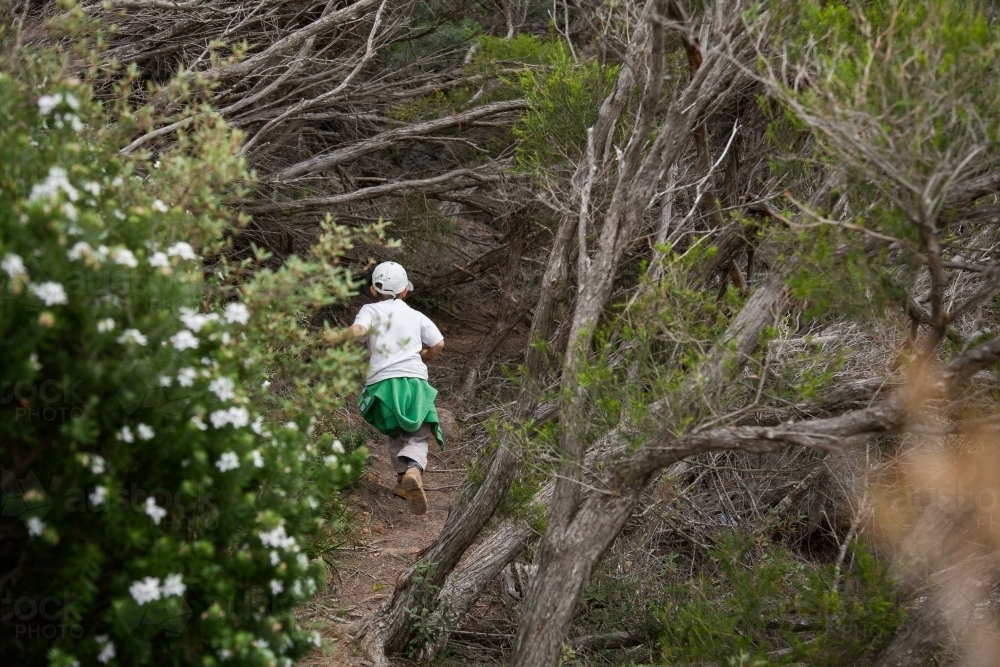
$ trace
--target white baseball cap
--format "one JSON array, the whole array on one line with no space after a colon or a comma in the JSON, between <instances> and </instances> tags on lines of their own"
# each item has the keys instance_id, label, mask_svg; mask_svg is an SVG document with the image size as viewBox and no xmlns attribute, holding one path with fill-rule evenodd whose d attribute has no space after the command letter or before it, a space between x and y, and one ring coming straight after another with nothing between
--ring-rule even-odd
<instances>
[{"instance_id":1,"label":"white baseball cap","mask_svg":"<svg viewBox=\"0 0 1000 667\"><path fill-rule=\"evenodd\" d=\"M398 263L389 261L379 264L374 270L372 276L372 284L376 292L382 294L395 296L401 293L405 289L412 291L414 290L413 284L408 281L407 275L405 269Z\"/></svg>"}]
</instances>

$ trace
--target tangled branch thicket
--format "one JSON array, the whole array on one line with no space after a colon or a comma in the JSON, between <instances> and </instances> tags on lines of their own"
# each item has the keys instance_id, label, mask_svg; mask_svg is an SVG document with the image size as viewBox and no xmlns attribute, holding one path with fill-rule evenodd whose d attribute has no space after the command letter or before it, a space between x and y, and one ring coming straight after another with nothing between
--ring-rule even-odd
<instances>
[{"instance_id":1,"label":"tangled branch thicket","mask_svg":"<svg viewBox=\"0 0 1000 667\"><path fill-rule=\"evenodd\" d=\"M262 245L279 262L312 246L325 216L361 229L383 218L400 244L354 247L344 259L362 271L370 256L401 258L416 274L426 306L481 335L464 368L440 379L444 389L465 397L470 422L464 433L481 457L441 536L398 581L391 600L352 629L370 661L380 665L401 652L420 660L509 658L518 666L581 663L908 665L932 658L986 666L996 645L996 506L942 504L977 457L995 467L998 325L1000 45L995 2L747 0L613 2L332 1L84 0L82 8L109 28L101 59L134 65L129 80L132 104L158 113L120 151L149 166L209 107L243 132L242 150L257 176L237 205L252 218L229 251L238 260ZM64 10L47 3L15 3L9 11L33 39L44 39L44 21ZM983 474L975 493L1000 492L995 475ZM486 594L504 602L481 615L473 605ZM414 629L416 605L439 627ZM342 308L325 313L327 321L346 322ZM181 107L176 90L195 90Z\"/></svg>"},{"instance_id":2,"label":"tangled branch thicket","mask_svg":"<svg viewBox=\"0 0 1000 667\"><path fill-rule=\"evenodd\" d=\"M513 143L509 129L525 103L495 91L494 73L475 67L476 35L495 18L488 8L465 2L424 3L363 0L348 5L328 2L186 3L137 2L83 3L87 11L107 25L114 24L103 58L139 66L132 97L137 105L148 103L175 113L175 121L152 127L122 150L154 153L169 144L198 108L173 109L169 92L149 92L148 84L165 84L179 72L188 80L212 82L202 101L210 104L231 124L246 133L242 151L259 177L245 208L254 218L241 243L256 242L283 256L305 250L314 237L323 212L332 212L339 224L362 225L378 217L394 220L402 233L407 219L429 224L461 216L481 221L502 235L508 218L531 198L522 178L511 175ZM451 272L455 263L467 264L470 258L444 251L414 267L428 279ZM421 258L419 237L413 240L410 255Z\"/></svg>"}]
</instances>

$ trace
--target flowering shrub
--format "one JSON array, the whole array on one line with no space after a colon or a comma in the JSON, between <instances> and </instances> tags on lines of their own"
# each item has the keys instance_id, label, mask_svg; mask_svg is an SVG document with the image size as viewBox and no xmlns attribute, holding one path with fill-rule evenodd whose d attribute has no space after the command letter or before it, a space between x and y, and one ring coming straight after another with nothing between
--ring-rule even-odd
<instances>
[{"instance_id":1,"label":"flowering shrub","mask_svg":"<svg viewBox=\"0 0 1000 667\"><path fill-rule=\"evenodd\" d=\"M341 230L329 227L313 258L297 259L278 271L258 270L264 254L234 267L217 252L225 243L227 226L220 191L244 172L232 133L209 112L140 178L141 160L122 159L106 138L107 121L89 86L62 76L14 78L0 70L0 355L3 381L0 408L0 460L3 470L3 515L0 519L0 585L4 589L0 656L16 665L289 665L320 639L297 626L289 610L321 587L324 567L309 558L308 547L325 534L322 505L362 468L365 450L348 451L311 419L358 379L359 351L322 346L309 353L308 312L349 294L352 282L335 264L346 243ZM300 385L315 381L316 394L279 401L266 393L267 376L297 370Z\"/></svg>"}]
</instances>

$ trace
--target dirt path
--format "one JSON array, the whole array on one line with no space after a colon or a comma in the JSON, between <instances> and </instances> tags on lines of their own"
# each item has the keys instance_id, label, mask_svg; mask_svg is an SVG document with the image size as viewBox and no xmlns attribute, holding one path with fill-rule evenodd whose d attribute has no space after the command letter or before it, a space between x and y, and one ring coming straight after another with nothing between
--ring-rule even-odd
<instances>
[{"instance_id":1,"label":"dirt path","mask_svg":"<svg viewBox=\"0 0 1000 667\"><path fill-rule=\"evenodd\" d=\"M382 440L373 438L368 446L372 453L369 468L357 485L345 493L345 501L359 521L361 534L358 542L335 553L326 591L295 613L303 624L317 627L321 635L332 644L333 651L324 655L318 652L299 663L304 667L360 666L369 664L360 657L344 632L345 624L367 614L390 595L400 572L414 562L422 551L431 545L442 529L451 509L453 497L465 479L467 458L462 450L429 453L428 468L423 477L429 505L427 513L421 516L412 515L405 509L405 501L393 495L396 478ZM447 403L439 400L439 409Z\"/></svg>"}]
</instances>

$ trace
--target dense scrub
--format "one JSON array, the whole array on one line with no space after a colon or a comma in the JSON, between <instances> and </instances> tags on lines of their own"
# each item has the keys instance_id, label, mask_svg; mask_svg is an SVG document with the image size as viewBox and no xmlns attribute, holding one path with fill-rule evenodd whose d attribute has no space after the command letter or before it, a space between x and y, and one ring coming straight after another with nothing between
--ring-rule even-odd
<instances>
[{"instance_id":1,"label":"dense scrub","mask_svg":"<svg viewBox=\"0 0 1000 667\"><path fill-rule=\"evenodd\" d=\"M236 152L240 137L209 111L151 164L118 157L119 134L102 105L93 98L99 72L69 67L70 56L87 56L91 41L85 26L69 21L81 45L69 53L16 43L17 32L0 35L0 286L0 355L3 359L2 457L3 477L2 579L4 608L0 653L15 664L288 664L320 643L314 630L297 626L290 610L325 586L326 569L320 562L339 488L353 480L365 464L365 449L347 450L329 424L317 422L357 378L357 354L325 350L302 318L351 292L353 282L337 263L349 242L332 226L308 258L287 263L277 272L226 262L226 247L242 223L227 207L231 189L249 176ZM299 370L312 392L276 398L267 389L271 380ZM311 354L308 367L296 356Z\"/></svg>"},{"instance_id":2,"label":"dense scrub","mask_svg":"<svg viewBox=\"0 0 1000 667\"><path fill-rule=\"evenodd\" d=\"M352 630L368 660L384 666L387 656L517 664L913 664L932 658L990 665L996 585L996 435L998 324L998 36L996 2L655 0L642 3L292 1L77 4L15 3L5 38L10 148L4 166L6 281L20 325L6 328L19 381L54 365L102 369L92 391L108 400L137 362L196 370L209 348L239 396L288 440L286 469L255 465L268 443L249 431L211 442L190 416L211 422L214 376L197 379L203 392L178 408L181 420L140 421L157 436L187 428L170 457L170 484L231 483L243 521L212 533L217 553L235 553L252 520L277 521L281 489L301 546L315 556L329 541L309 517L307 495L324 504L350 474L322 463L331 437L348 440L331 416L357 380L357 350L325 345L351 317L353 279L373 258L401 260L413 272L418 304L478 341L439 383L464 402L475 465L439 540L399 577L391 599ZM133 416L116 406L85 413L94 425L65 435L60 424L11 423L19 447L66 438L76 457L106 441L123 458L114 465L154 470L113 437ZM96 288L73 300L68 271L86 270L142 276L135 298L115 301ZM62 537L53 513L18 536L24 550ZM181 305L198 315L197 350L172 345ZM248 560L244 590L267 590L264 551ZM106 36L80 47L77 26L103 20ZM125 589L101 583L91 593L108 605ZM126 319L148 344L120 347ZM227 303L246 306L247 323L226 322ZM240 467L223 472L214 462L231 448ZM297 599L281 580L282 613ZM302 636L290 634L289 656L302 654ZM116 333L96 329L110 316ZM487 594L498 604L474 607Z\"/></svg>"}]
</instances>

